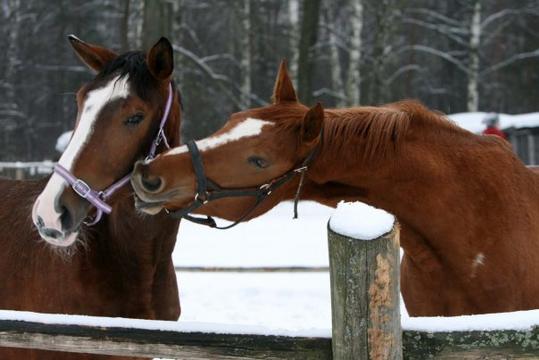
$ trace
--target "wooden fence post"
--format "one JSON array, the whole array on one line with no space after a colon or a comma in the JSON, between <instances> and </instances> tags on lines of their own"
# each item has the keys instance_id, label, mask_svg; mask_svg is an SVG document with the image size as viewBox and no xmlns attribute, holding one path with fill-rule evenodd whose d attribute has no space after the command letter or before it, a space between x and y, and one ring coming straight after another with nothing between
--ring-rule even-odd
<instances>
[{"instance_id":1,"label":"wooden fence post","mask_svg":"<svg viewBox=\"0 0 539 360\"><path fill-rule=\"evenodd\" d=\"M374 240L355 239L337 233L328 226L328 235L330 266L332 309L332 343L334 360L352 359L357 360L402 359L402 336L399 301L399 226L395 224L390 232Z\"/></svg>"}]
</instances>

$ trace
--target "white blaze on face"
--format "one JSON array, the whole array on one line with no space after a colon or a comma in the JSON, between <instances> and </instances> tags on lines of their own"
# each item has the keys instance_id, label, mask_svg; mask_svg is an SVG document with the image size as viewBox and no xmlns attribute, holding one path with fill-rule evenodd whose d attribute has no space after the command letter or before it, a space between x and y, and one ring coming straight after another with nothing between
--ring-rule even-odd
<instances>
[{"instance_id":1,"label":"white blaze on face","mask_svg":"<svg viewBox=\"0 0 539 360\"><path fill-rule=\"evenodd\" d=\"M273 122L252 118L247 118L226 132L197 141L196 143L201 153L210 149L214 149L231 142L240 140L245 138L259 135L261 133L264 126L273 125ZM180 154L188 152L187 145L183 145L170 150L164 154L164 156Z\"/></svg>"},{"instance_id":2,"label":"white blaze on face","mask_svg":"<svg viewBox=\"0 0 539 360\"><path fill-rule=\"evenodd\" d=\"M109 103L115 100L128 97L130 91L128 75L121 78L118 76L108 82L105 86L89 91L86 96L80 115L78 125L66 149L58 162L69 171L72 171L73 165L84 148L89 141L94 131L96 121L103 108ZM32 216L34 224L38 224L38 216L41 218L42 226L51 229L62 231L60 219L61 214L55 209L56 199L60 196L67 185L63 178L56 174L53 174L43 191L37 199L33 207ZM58 240L49 239L41 234L44 239L56 245L60 245ZM70 244L66 239L62 245L67 246L71 244L76 238L76 233Z\"/></svg>"}]
</instances>

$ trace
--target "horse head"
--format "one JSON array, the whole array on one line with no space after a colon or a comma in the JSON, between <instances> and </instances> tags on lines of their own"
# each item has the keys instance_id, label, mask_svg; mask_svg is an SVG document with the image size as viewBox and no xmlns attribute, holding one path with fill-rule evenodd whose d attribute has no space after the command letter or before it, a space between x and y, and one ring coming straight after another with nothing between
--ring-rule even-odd
<instances>
[{"instance_id":1,"label":"horse head","mask_svg":"<svg viewBox=\"0 0 539 360\"><path fill-rule=\"evenodd\" d=\"M163 37L146 53L135 51L118 55L109 49L84 42L71 35L69 41L79 58L97 74L94 79L81 87L76 94L78 110L74 132L68 146L60 158L56 170L33 205L32 219L41 237L49 243L58 246L71 246L77 239L81 226L89 216L95 215L96 211L88 199L87 194L94 194L96 199L101 196L102 192L130 172L135 162L147 155L153 141L160 138L160 121L169 97L174 104L162 133L174 145L179 144L179 101L172 88L171 81L173 69L173 51L170 42ZM70 177L77 180L73 183L65 180Z\"/></svg>"},{"instance_id":2,"label":"horse head","mask_svg":"<svg viewBox=\"0 0 539 360\"><path fill-rule=\"evenodd\" d=\"M292 197L298 185L298 177L290 176L304 161L319 144L324 112L319 104L310 109L299 103L284 60L280 66L274 89L273 102L268 106L246 110L232 115L222 128L209 137L194 143L201 158L200 164L195 166L202 167L208 182L215 188L222 189L221 194L235 194L240 196L222 197L215 201L208 202L199 199L205 195L200 193L200 176L195 173L191 150L185 145L170 150L149 161L137 162L131 181L138 198L136 204L139 209L153 215L164 208L171 211L188 207L196 200L201 202L201 208L198 212L231 220L252 218L268 210L284 199ZM263 200L257 204L257 189L262 187L262 191L267 190ZM260 205L247 216L244 215L255 204Z\"/></svg>"}]
</instances>

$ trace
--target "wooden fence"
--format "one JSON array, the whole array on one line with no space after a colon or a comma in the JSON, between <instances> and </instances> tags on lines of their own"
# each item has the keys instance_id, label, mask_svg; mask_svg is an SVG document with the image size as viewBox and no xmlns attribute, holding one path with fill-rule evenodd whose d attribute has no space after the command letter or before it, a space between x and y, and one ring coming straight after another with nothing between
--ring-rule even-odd
<instances>
[{"instance_id":1,"label":"wooden fence","mask_svg":"<svg viewBox=\"0 0 539 360\"><path fill-rule=\"evenodd\" d=\"M399 278L398 227L381 237L371 241L363 241L338 234L328 228L333 325L331 334L305 334L298 336L287 333L268 335L266 331L246 328L241 331L217 329L214 333L184 327L186 323L130 319L126 328L125 320L94 317L64 316L7 311L0 311L0 346L99 354L192 359L429 359L539 359L539 328L521 331L512 330L455 332L401 331L398 282ZM200 269L182 268L187 271Z\"/></svg>"}]
</instances>

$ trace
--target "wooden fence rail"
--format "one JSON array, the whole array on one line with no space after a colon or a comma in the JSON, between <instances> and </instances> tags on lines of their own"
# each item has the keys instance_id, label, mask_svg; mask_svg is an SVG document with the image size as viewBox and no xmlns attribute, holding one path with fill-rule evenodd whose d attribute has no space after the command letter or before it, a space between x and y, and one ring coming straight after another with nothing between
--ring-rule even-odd
<instances>
[{"instance_id":1,"label":"wooden fence rail","mask_svg":"<svg viewBox=\"0 0 539 360\"><path fill-rule=\"evenodd\" d=\"M96 354L189 359L284 359L288 360L305 359L334 359L332 352L332 340L328 337L318 337L274 335L222 334L151 329L147 327L89 326L72 321L70 325L50 323L50 314L33 315L34 321L17 320L9 319L0 321L0 346L26 348ZM461 360L474 359L539 359L539 327L528 330L456 331L452 332L436 332L403 330L403 358L412 360L431 359L457 359ZM95 317L85 317L104 324L111 319ZM131 320L136 324L158 322L138 320ZM179 323L159 321L174 326ZM350 359L366 359L362 357L349 357ZM383 356L377 359L394 359Z\"/></svg>"},{"instance_id":2,"label":"wooden fence rail","mask_svg":"<svg viewBox=\"0 0 539 360\"><path fill-rule=\"evenodd\" d=\"M0 320L0 346L108 355L192 359L331 359L331 339L327 338L293 337L270 335L216 334L197 332L164 331L139 328L129 328L73 325L45 324L39 322Z\"/></svg>"}]
</instances>

